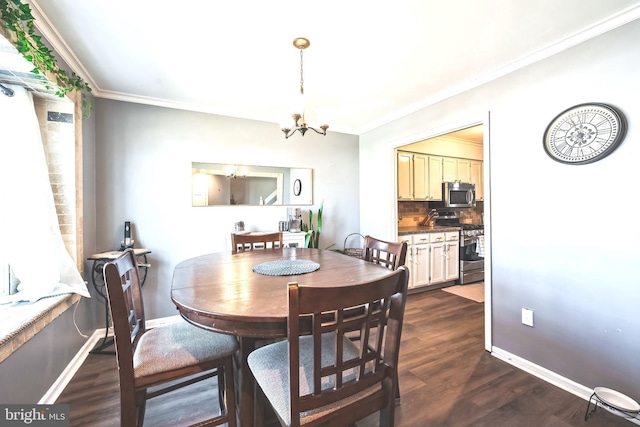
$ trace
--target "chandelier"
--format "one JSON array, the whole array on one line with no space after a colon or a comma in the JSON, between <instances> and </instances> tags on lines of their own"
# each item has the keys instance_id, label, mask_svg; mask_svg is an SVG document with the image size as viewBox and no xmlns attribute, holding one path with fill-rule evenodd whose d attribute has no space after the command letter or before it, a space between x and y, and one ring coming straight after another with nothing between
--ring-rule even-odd
<instances>
[{"instance_id":1,"label":"chandelier","mask_svg":"<svg viewBox=\"0 0 640 427\"><path fill-rule=\"evenodd\" d=\"M224 168L225 175L227 179L231 179L246 178L248 174L247 168L243 167L239 168L235 166L228 166Z\"/></svg>"},{"instance_id":2,"label":"chandelier","mask_svg":"<svg viewBox=\"0 0 640 427\"><path fill-rule=\"evenodd\" d=\"M312 130L317 133L322 135L326 135L326 132L329 126L328 124L321 124L318 129L308 125L306 122L304 114L304 105L300 105L301 111L297 111L291 114L293 121L292 125L286 124L281 126L285 136L286 140L298 131L304 136L307 130ZM300 50L300 96L302 99L304 95L303 64L303 51L310 46L309 40L305 38L296 38L293 42L294 47Z\"/></svg>"}]
</instances>

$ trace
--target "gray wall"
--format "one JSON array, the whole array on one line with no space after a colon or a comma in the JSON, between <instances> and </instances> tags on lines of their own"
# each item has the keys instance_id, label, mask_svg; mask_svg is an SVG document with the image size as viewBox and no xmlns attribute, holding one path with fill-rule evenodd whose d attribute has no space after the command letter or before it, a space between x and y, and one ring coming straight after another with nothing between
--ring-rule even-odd
<instances>
[{"instance_id":1,"label":"gray wall","mask_svg":"<svg viewBox=\"0 0 640 427\"><path fill-rule=\"evenodd\" d=\"M76 332L73 322L73 307L62 314L7 358L0 363L0 401L4 404L20 403L27 404L37 403L60 375L85 342L83 338ZM93 329L85 329L89 334L93 333ZM85 304L86 299L82 298L80 305ZM85 323L79 320L80 325L86 327ZM82 316L76 316L78 320Z\"/></svg>"},{"instance_id":2,"label":"gray wall","mask_svg":"<svg viewBox=\"0 0 640 427\"><path fill-rule=\"evenodd\" d=\"M346 235L359 229L358 160L358 136L330 132L325 136L308 133L304 138L297 135L286 140L276 124L108 100L98 99L96 105L96 215L97 247L99 251L117 249L123 237L123 222L131 220L137 247L146 247L152 251L149 260L152 266L143 290L148 317L153 318L178 314L170 299L171 278L175 265L186 258L215 251L230 250L229 241L234 222L243 219L247 230L278 230L278 222L286 217L286 206L227 206L191 207L191 162L200 162L313 168L314 206L303 207L304 220L310 207L315 213L324 199L323 225L319 247L324 248L336 243L340 248Z\"/></svg>"},{"instance_id":3,"label":"gray wall","mask_svg":"<svg viewBox=\"0 0 640 427\"><path fill-rule=\"evenodd\" d=\"M393 148L466 124L481 122L490 111L490 190L494 345L586 386L607 386L639 398L640 312L637 308L640 280L634 272L640 257L636 244L640 236L628 197L634 195L640 147L634 119L640 116L636 95L640 84L634 75L640 67L640 22L634 22L546 60L362 135L358 137L329 132L326 137L310 135L283 140L277 125L99 99L91 122L85 124L84 255L119 247L124 220L133 221L136 244L152 249L150 275L144 292L150 318L175 314L168 295L174 264L190 256L224 249L234 221L243 219L249 229L273 229L284 214L282 207L190 207L190 162L194 161L296 166L314 168L314 210L325 199L325 227L320 247L336 243L340 247L347 234L356 231L393 239L396 233ZM623 109L630 123L626 139L614 154L595 164L567 167L548 159L542 148L542 134L550 119L569 106L588 101L609 102ZM0 402L34 402L47 390L79 345L59 338L77 337L68 312L1 364ZM535 309L535 328L529 328L520 324L520 308ZM43 367L36 381L31 373L33 366ZM529 195L523 199L513 197L514 189ZM101 318L101 308L96 306L91 316ZM14 390L17 382L25 393Z\"/></svg>"},{"instance_id":4,"label":"gray wall","mask_svg":"<svg viewBox=\"0 0 640 427\"><path fill-rule=\"evenodd\" d=\"M458 95L363 135L360 139L360 161L361 227L390 238L395 235L393 198L374 198L380 187L362 178L377 172L380 181L388 183L383 191L393 195L393 147L419 140L425 134L481 121L490 113L489 169L491 250L493 345L587 387L607 386L638 399L640 395L640 334L640 278L636 271L640 261L640 230L635 225L633 206L640 146L636 121L640 115L638 70L640 66L640 22L636 21L488 84ZM630 124L626 139L614 153L599 162L580 166L563 165L550 159L543 150L542 137L547 124L560 112L573 105L590 101L610 103L622 109ZM535 328L521 325L522 307L534 309ZM368 213L378 211L381 215L374 220Z\"/></svg>"}]
</instances>

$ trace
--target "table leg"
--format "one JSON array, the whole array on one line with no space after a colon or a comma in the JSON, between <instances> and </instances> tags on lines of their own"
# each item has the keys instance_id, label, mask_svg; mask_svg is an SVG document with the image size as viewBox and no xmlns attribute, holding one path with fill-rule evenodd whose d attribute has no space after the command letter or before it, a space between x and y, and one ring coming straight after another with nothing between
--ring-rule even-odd
<instances>
[{"instance_id":1,"label":"table leg","mask_svg":"<svg viewBox=\"0 0 640 427\"><path fill-rule=\"evenodd\" d=\"M247 357L256 347L256 338L240 337L240 348L237 354L236 360L237 366L236 372L238 377L237 379L238 389L238 415L240 427L253 427L261 425L262 420L254 416L255 404L254 395L255 397L255 381L247 363Z\"/></svg>"}]
</instances>

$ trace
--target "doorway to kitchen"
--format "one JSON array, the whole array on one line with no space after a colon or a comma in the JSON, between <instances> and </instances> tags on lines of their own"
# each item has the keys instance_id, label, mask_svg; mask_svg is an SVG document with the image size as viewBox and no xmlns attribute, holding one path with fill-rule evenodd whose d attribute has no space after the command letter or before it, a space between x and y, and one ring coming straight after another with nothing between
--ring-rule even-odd
<instances>
[{"instance_id":1,"label":"doorway to kitchen","mask_svg":"<svg viewBox=\"0 0 640 427\"><path fill-rule=\"evenodd\" d=\"M417 226L427 217L435 211L442 214L453 213L461 229L460 242L460 271L464 272L464 279L458 279L454 286L461 288L465 286L484 287L485 349L491 352L491 299L490 256L489 152L488 117L484 120L455 127L443 129L415 142L396 147L396 154L410 153L429 158L424 164L439 170L425 172L431 180L438 179L437 185L429 185L430 189L423 194L413 193L411 198L404 197L407 192L399 172L397 177L398 191L397 213L398 227L406 227ZM443 204L440 186L444 182L459 182L475 184L475 206L462 208L446 209ZM481 264L478 260L482 261L482 274L475 270L471 274L466 271ZM433 223L438 223L437 217ZM471 247L474 253L469 253Z\"/></svg>"}]
</instances>

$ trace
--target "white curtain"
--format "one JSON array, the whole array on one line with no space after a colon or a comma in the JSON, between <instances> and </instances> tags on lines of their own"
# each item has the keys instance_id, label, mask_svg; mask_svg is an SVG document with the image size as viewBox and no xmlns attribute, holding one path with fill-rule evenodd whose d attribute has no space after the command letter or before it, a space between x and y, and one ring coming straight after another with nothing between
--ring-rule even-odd
<instances>
[{"instance_id":1,"label":"white curtain","mask_svg":"<svg viewBox=\"0 0 640 427\"><path fill-rule=\"evenodd\" d=\"M70 293L76 293L89 297L85 283L64 245L58 222L38 120L36 116L31 94L22 87L7 84L15 92L12 98L0 93L0 259L8 262L20 283L18 293L4 298L3 303L26 301L34 302L44 297Z\"/></svg>"}]
</instances>

